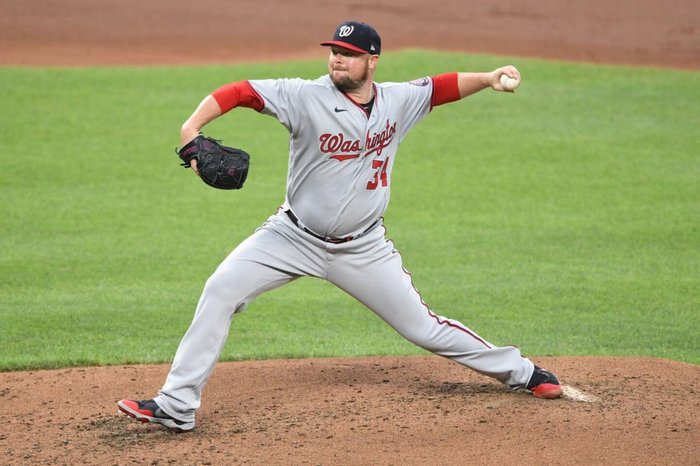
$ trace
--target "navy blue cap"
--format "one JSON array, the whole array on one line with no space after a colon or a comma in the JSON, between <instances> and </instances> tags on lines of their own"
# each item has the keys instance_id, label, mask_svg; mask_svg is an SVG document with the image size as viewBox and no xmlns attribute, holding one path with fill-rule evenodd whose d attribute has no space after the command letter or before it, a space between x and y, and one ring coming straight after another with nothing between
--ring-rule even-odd
<instances>
[{"instance_id":1,"label":"navy blue cap","mask_svg":"<svg viewBox=\"0 0 700 466\"><path fill-rule=\"evenodd\" d=\"M323 46L338 46L362 53L367 53L373 55L379 55L381 51L381 40L375 29L367 23L355 21L347 21L340 24L336 30L332 40L320 44Z\"/></svg>"}]
</instances>

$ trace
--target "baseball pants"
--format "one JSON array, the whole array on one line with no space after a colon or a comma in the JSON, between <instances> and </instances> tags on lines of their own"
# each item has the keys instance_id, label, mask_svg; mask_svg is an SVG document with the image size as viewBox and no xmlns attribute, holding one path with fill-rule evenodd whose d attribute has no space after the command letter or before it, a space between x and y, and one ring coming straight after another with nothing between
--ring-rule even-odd
<instances>
[{"instance_id":1,"label":"baseball pants","mask_svg":"<svg viewBox=\"0 0 700 466\"><path fill-rule=\"evenodd\" d=\"M165 383L155 400L162 409L171 416L184 421L194 421L195 410L200 407L201 393L227 340L232 317L262 293L277 288L299 277L310 276L328 280L367 306L405 338L423 348L511 386L526 384L534 369L533 363L522 356L517 346L496 347L459 322L435 314L423 301L402 264L401 256L385 236L385 229L381 224L362 236L346 243L330 244L314 237L296 227L281 210L271 217L251 236L239 245L220 265L206 283L191 324L181 341Z\"/></svg>"}]
</instances>

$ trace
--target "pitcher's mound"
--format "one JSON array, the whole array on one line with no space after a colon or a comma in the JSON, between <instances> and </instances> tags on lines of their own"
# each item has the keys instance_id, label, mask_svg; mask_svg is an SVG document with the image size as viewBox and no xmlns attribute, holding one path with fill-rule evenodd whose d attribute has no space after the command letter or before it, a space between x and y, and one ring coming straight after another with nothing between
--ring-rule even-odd
<instances>
[{"instance_id":1,"label":"pitcher's mound","mask_svg":"<svg viewBox=\"0 0 700 466\"><path fill-rule=\"evenodd\" d=\"M117 412L116 401L123 398L151 399L163 382L169 366L96 367L46 371L0 373L1 424L0 457L1 464L284 464L365 465L446 464L696 464L700 426L700 367L666 360L630 358L535 358L537 363L554 371L566 387L562 400L539 400L525 393L519 393L437 356L423 356L220 363L204 393L195 431L176 435L157 425L139 423Z\"/></svg>"}]
</instances>

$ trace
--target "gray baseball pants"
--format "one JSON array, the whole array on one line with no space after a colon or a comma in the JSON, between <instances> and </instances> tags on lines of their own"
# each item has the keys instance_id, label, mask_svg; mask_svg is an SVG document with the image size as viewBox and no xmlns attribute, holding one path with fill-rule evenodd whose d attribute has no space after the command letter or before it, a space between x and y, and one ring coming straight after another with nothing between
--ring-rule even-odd
<instances>
[{"instance_id":1,"label":"gray baseball pants","mask_svg":"<svg viewBox=\"0 0 700 466\"><path fill-rule=\"evenodd\" d=\"M239 245L220 265L206 283L191 324L181 341L165 383L155 400L166 413L181 421L193 421L196 409L200 406L201 393L227 340L232 317L262 293L274 289L302 276L311 276L328 280L367 306L405 338L423 348L511 386L526 384L534 370L533 363L522 356L517 346L495 347L459 322L434 314L422 300L391 241L386 239L384 225L379 225L365 235L346 243L332 244L315 238L296 227L282 211L271 217L251 236Z\"/></svg>"}]
</instances>

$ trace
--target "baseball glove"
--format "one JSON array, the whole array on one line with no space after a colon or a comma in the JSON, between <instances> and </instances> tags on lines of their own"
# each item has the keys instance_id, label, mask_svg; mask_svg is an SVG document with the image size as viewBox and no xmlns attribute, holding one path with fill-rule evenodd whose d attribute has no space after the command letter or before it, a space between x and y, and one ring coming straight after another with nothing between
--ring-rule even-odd
<instances>
[{"instance_id":1,"label":"baseball glove","mask_svg":"<svg viewBox=\"0 0 700 466\"><path fill-rule=\"evenodd\" d=\"M240 189L246 180L249 169L250 161L250 155L242 150L222 145L219 141L200 134L195 138L176 152L183 162L181 165L186 168L190 168L192 159L197 159L197 168L198 174L203 181L210 186L220 189Z\"/></svg>"}]
</instances>

